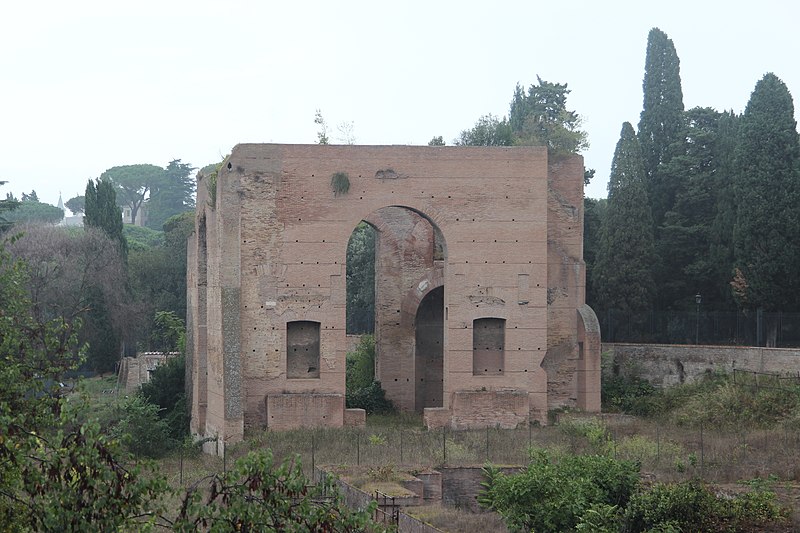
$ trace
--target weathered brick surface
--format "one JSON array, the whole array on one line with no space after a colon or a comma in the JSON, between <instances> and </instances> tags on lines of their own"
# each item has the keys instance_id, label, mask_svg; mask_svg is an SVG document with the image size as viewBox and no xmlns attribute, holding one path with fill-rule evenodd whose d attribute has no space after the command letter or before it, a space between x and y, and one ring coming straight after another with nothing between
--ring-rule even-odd
<instances>
[{"instance_id":1,"label":"weathered brick surface","mask_svg":"<svg viewBox=\"0 0 800 533\"><path fill-rule=\"evenodd\" d=\"M500 412L514 413L511 418L544 420L549 408L566 404L591 409L599 405L599 365L594 343L583 341L585 362L580 360L578 310L584 303L584 267L582 259L582 158L575 156L548 161L546 149L526 147L442 147L271 145L237 145L218 174L215 203L204 180L198 184L197 240L190 246L189 284L191 360L192 430L199 435L222 435L230 442L241 438L245 427L291 427L313 422L302 399L285 413L275 414L283 395L344 398L346 353L351 345L345 336L346 246L354 227L364 219L379 229L376 275L377 371L388 396L404 409L421 411L438 405L451 417L447 424L465 427L487 422L490 417L463 409L456 396L471 391L486 391ZM306 379L287 376L287 326L296 321L319 323L319 367ZM473 366L473 322L484 317L505 320L503 372L482 375ZM433 308L419 316L420 303L438 287L444 286L440 312ZM335 195L329 182L335 172L347 172L351 184L348 193ZM421 340L414 335L420 319L428 326L443 323L441 337L430 330ZM344 424L343 409L334 417L331 399L324 407L326 425ZM505 393L516 394L512 409L505 402ZM441 355L430 349L441 342ZM518 412L520 405L527 405L528 414ZM444 251L439 258L434 241Z\"/></svg>"},{"instance_id":2,"label":"weathered brick surface","mask_svg":"<svg viewBox=\"0 0 800 533\"><path fill-rule=\"evenodd\" d=\"M343 425L346 427L361 427L365 426L366 420L366 413L364 409L345 409L344 414Z\"/></svg>"}]
</instances>

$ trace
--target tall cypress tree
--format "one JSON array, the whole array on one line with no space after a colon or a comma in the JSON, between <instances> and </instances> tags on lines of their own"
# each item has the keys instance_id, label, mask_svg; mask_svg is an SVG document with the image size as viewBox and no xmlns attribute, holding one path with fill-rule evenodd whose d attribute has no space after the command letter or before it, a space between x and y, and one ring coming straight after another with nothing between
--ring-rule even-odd
<instances>
[{"instance_id":1,"label":"tall cypress tree","mask_svg":"<svg viewBox=\"0 0 800 533\"><path fill-rule=\"evenodd\" d=\"M651 307L654 288L652 273L653 257L653 239L652 218L645 185L645 174L640 145L631 124L627 122L623 125L612 163L605 215L602 222L601 241L593 274L593 285L598 298L598 304L601 310L616 309L628 314L635 320L642 317Z\"/></svg>"},{"instance_id":2,"label":"tall cypress tree","mask_svg":"<svg viewBox=\"0 0 800 533\"><path fill-rule=\"evenodd\" d=\"M656 251L659 258L656 276L659 281L659 307L682 309L695 306L695 295L698 291L704 296L704 303L718 306L723 297L718 291L718 285L715 280L716 266L710 259L711 233L715 213L714 178L718 165L716 143L720 113L711 108L693 108L685 113L685 124L670 160L661 166L659 173L666 179L673 181L675 188L673 205L665 214L656 246Z\"/></svg>"},{"instance_id":3,"label":"tall cypress tree","mask_svg":"<svg viewBox=\"0 0 800 533\"><path fill-rule=\"evenodd\" d=\"M737 210L734 230L735 260L737 270L736 295L740 303L747 308L770 310L788 310L796 308L800 283L800 224L800 177L797 172L800 161L800 142L797 131L792 97L784 83L775 74L767 73L756 85L740 122L739 141L736 150L736 171L734 189Z\"/></svg>"},{"instance_id":4,"label":"tall cypress tree","mask_svg":"<svg viewBox=\"0 0 800 533\"><path fill-rule=\"evenodd\" d=\"M659 167L668 162L672 145L680 140L684 109L680 75L680 62L673 43L665 33L656 27L649 31L643 85L644 100L638 128L648 189L650 197L654 222L657 227L661 225L664 215L672 206L675 188L673 183L660 174Z\"/></svg>"},{"instance_id":5,"label":"tall cypress tree","mask_svg":"<svg viewBox=\"0 0 800 533\"><path fill-rule=\"evenodd\" d=\"M121 211L116 202L116 195L112 183L107 180L99 179L95 182L90 179L85 190L85 201L84 224L86 228L93 227L102 229L110 238L119 243L121 254L125 260L127 257L127 242L123 234L123 227Z\"/></svg>"},{"instance_id":6,"label":"tall cypress tree","mask_svg":"<svg viewBox=\"0 0 800 533\"><path fill-rule=\"evenodd\" d=\"M103 293L90 285L87 295L89 309L81 336L81 341L88 341L87 363L93 369L100 372L112 371L119 358L122 337L119 325L114 325ZM85 192L84 228L100 228L114 241L118 243L122 262L127 263L127 242L123 234L122 213L116 202L116 194L110 180L98 179L96 183L89 179ZM119 291L125 291L128 287L120 287Z\"/></svg>"},{"instance_id":7,"label":"tall cypress tree","mask_svg":"<svg viewBox=\"0 0 800 533\"><path fill-rule=\"evenodd\" d=\"M716 286L714 291L720 298L720 308L728 309L733 308L733 298L730 283L734 268L734 250L733 237L736 218L736 209L734 193L734 178L736 170L735 159L735 150L738 142L740 117L729 110L721 114L718 122L716 140L714 148L716 162L713 177L712 189L714 196L714 219L711 226L709 238L710 242L710 261L715 267L714 279Z\"/></svg>"}]
</instances>

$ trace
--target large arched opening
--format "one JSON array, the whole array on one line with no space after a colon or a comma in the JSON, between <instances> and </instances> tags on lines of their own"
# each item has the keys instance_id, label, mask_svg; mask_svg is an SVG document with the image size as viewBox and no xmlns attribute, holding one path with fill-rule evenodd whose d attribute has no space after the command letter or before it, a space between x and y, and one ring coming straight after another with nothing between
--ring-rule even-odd
<instances>
[{"instance_id":1,"label":"large arched opening","mask_svg":"<svg viewBox=\"0 0 800 533\"><path fill-rule=\"evenodd\" d=\"M422 412L425 407L441 407L443 402L444 318L445 294L443 284L446 246L443 234L426 214L404 206L387 206L371 212L353 231L348 242L347 262L346 319L351 354L359 341L356 335L374 334L374 379L379 381L388 398L401 410ZM361 358L363 350L358 350Z\"/></svg>"}]
</instances>

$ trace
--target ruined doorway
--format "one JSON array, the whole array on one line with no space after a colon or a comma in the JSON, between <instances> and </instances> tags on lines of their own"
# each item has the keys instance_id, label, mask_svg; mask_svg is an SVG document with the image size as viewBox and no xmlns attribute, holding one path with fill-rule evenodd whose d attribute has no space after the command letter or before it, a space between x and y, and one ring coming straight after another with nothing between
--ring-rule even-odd
<instances>
[{"instance_id":1,"label":"ruined doorway","mask_svg":"<svg viewBox=\"0 0 800 533\"><path fill-rule=\"evenodd\" d=\"M422 413L425 407L443 407L443 401L444 309L444 286L433 288L420 302L415 319L415 411Z\"/></svg>"}]
</instances>

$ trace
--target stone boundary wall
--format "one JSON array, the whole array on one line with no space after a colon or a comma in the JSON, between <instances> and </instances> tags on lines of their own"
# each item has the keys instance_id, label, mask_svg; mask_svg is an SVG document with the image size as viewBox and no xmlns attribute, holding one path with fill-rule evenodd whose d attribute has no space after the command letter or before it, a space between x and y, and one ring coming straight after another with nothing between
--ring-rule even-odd
<instances>
[{"instance_id":1,"label":"stone boundary wall","mask_svg":"<svg viewBox=\"0 0 800 533\"><path fill-rule=\"evenodd\" d=\"M168 359L179 355L179 352L171 352L167 353L157 352L138 353L136 357L124 357L120 362L118 372L118 387L128 392L132 392L136 390L143 384L149 382L151 374L154 370Z\"/></svg>"},{"instance_id":2,"label":"stone boundary wall","mask_svg":"<svg viewBox=\"0 0 800 533\"><path fill-rule=\"evenodd\" d=\"M602 349L605 375L635 376L645 379L657 386L670 386L683 383L689 383L709 373L720 372L731 373L734 369L784 375L800 373L800 349L727 346L602 343Z\"/></svg>"}]
</instances>

